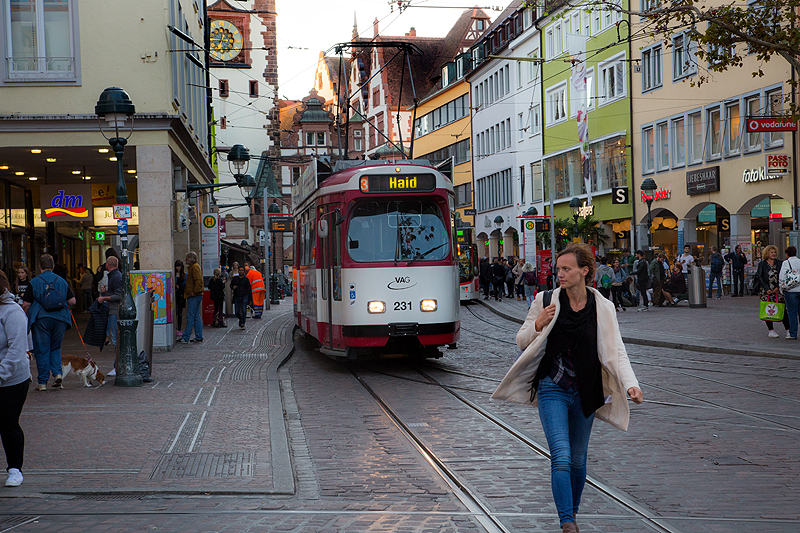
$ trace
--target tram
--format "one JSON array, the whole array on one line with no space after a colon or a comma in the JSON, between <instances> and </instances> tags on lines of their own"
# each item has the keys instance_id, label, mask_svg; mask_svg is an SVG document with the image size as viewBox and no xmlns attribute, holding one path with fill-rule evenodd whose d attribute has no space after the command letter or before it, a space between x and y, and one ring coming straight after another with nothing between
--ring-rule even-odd
<instances>
[{"instance_id":1,"label":"tram","mask_svg":"<svg viewBox=\"0 0 800 533\"><path fill-rule=\"evenodd\" d=\"M293 186L292 202L295 221L294 313L298 329L320 341L320 350L330 357L347 360L397 356L442 357L438 347L456 344L460 334L457 260L451 222L454 199L452 181L423 161L336 161L334 168L315 158Z\"/></svg>"},{"instance_id":2,"label":"tram","mask_svg":"<svg viewBox=\"0 0 800 533\"><path fill-rule=\"evenodd\" d=\"M473 228L469 227L456 228L456 245L458 261L459 277L459 293L461 301L466 301L477 300L480 295L479 269L478 262L477 246L473 241Z\"/></svg>"}]
</instances>

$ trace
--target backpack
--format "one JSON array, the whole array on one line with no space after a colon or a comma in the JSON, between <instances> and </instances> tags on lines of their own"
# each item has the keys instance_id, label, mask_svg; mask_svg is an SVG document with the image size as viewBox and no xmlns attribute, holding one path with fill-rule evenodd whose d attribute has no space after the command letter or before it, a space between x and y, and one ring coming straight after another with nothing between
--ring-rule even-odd
<instances>
[{"instance_id":1,"label":"backpack","mask_svg":"<svg viewBox=\"0 0 800 533\"><path fill-rule=\"evenodd\" d=\"M63 294L56 288L55 284L57 280L52 284L45 282L45 286L43 295L41 299L41 304L45 311L50 312L58 312L67 307L66 300Z\"/></svg>"},{"instance_id":2,"label":"backpack","mask_svg":"<svg viewBox=\"0 0 800 533\"><path fill-rule=\"evenodd\" d=\"M711 272L717 273L721 273L723 271L724 263L723 259L719 253L712 254L710 264L711 268Z\"/></svg>"},{"instance_id":3,"label":"backpack","mask_svg":"<svg viewBox=\"0 0 800 533\"><path fill-rule=\"evenodd\" d=\"M604 271L603 275L602 275L600 280L601 288L606 289L610 289L612 286L613 280L611 276L610 276Z\"/></svg>"},{"instance_id":4,"label":"backpack","mask_svg":"<svg viewBox=\"0 0 800 533\"><path fill-rule=\"evenodd\" d=\"M525 272L523 276L524 276L524 280L526 285L531 286L536 285L537 281L537 276L535 272L531 271L532 272Z\"/></svg>"}]
</instances>

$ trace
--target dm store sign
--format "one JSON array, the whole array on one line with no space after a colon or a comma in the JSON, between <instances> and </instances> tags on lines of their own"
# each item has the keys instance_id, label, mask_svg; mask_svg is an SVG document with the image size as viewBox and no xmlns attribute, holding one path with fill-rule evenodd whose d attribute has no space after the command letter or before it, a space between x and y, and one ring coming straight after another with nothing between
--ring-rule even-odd
<instances>
[{"instance_id":1,"label":"dm store sign","mask_svg":"<svg viewBox=\"0 0 800 533\"><path fill-rule=\"evenodd\" d=\"M42 214L42 220L46 222L81 221L92 221L92 190L91 185L46 185L41 187L40 197Z\"/></svg>"}]
</instances>

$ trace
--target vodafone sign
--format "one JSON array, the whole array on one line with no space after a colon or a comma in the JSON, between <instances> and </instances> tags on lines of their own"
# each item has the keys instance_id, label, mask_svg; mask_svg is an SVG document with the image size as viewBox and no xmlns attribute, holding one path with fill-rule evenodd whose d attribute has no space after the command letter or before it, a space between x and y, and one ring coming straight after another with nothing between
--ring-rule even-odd
<instances>
[{"instance_id":1,"label":"vodafone sign","mask_svg":"<svg viewBox=\"0 0 800 533\"><path fill-rule=\"evenodd\" d=\"M771 118L749 118L747 121L747 133L772 132L795 131L798 129L797 122L789 119Z\"/></svg>"}]
</instances>

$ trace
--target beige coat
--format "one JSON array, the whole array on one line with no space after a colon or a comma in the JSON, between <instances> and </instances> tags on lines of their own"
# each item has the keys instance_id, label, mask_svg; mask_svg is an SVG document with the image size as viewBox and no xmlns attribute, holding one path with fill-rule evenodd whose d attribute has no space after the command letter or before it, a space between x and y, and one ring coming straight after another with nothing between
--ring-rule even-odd
<instances>
[{"instance_id":1,"label":"beige coat","mask_svg":"<svg viewBox=\"0 0 800 533\"><path fill-rule=\"evenodd\" d=\"M630 421L626 390L632 387L640 387L631 367L618 325L615 308L612 303L593 288L586 288L592 291L595 297L597 316L597 332L598 354L602 367L602 376L604 396L611 396L613 400L596 411L596 417L626 432ZM539 334L535 330L535 321L543 307L543 291L536 296L523 325L516 336L516 342L522 352L493 394L492 398L536 405L537 401L531 402L531 382L544 355L544 348L547 337L555 324L555 318ZM559 294L561 289L557 288L553 291L551 303L556 305L556 318L560 310Z\"/></svg>"}]
</instances>

